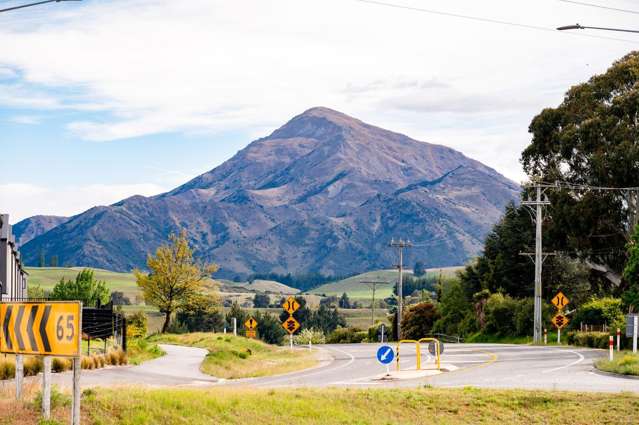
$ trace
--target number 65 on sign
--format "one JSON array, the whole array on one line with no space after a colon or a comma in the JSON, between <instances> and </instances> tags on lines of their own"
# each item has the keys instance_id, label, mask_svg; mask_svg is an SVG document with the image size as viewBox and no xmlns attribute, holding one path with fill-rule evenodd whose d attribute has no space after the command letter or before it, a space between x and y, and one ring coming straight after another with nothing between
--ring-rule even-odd
<instances>
[{"instance_id":1,"label":"number 65 on sign","mask_svg":"<svg viewBox=\"0 0 639 425\"><path fill-rule=\"evenodd\" d=\"M62 356L75 357L80 355L81 331L81 317L82 309L81 302L8 302L0 304L0 352L6 353Z\"/></svg>"}]
</instances>

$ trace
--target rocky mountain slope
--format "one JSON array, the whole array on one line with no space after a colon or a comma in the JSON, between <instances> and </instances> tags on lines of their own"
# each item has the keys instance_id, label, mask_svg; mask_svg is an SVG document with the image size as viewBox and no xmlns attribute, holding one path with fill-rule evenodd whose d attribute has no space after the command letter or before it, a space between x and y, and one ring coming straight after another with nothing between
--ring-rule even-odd
<instances>
[{"instance_id":1,"label":"rocky mountain slope","mask_svg":"<svg viewBox=\"0 0 639 425\"><path fill-rule=\"evenodd\" d=\"M406 136L376 127L327 108L313 108L296 117L267 137L254 141L223 164L169 192L152 197L135 196L112 205L92 208L29 242L22 250L27 262L34 264L40 251L58 255L62 264L102 267L122 271L145 266L146 255L166 240L168 234L181 228L187 231L198 256L221 265L220 276L260 272L320 272L326 274L343 274L388 267L396 261L395 254L387 245L392 237L409 238L415 245L406 261L422 260L429 266L459 265L481 250L483 238L500 215L505 204L518 198L519 186L492 169L448 147L416 141Z\"/></svg>"},{"instance_id":2,"label":"rocky mountain slope","mask_svg":"<svg viewBox=\"0 0 639 425\"><path fill-rule=\"evenodd\" d=\"M37 215L38 216L33 216L16 223L13 227L13 232L17 242L20 246L25 244L31 240L45 233L68 220L68 217L55 216Z\"/></svg>"}]
</instances>

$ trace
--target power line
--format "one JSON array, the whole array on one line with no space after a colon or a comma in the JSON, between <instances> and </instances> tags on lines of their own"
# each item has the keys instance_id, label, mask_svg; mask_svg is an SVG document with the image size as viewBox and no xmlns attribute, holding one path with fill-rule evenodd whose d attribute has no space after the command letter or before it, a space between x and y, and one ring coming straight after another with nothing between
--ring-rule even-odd
<instances>
[{"instance_id":1,"label":"power line","mask_svg":"<svg viewBox=\"0 0 639 425\"><path fill-rule=\"evenodd\" d=\"M557 0L561 2L574 4L584 6L602 9L608 10L625 13L635 14L639 15L639 11L619 8L610 7L597 4L578 1L570 0Z\"/></svg>"},{"instance_id":2,"label":"power line","mask_svg":"<svg viewBox=\"0 0 639 425\"><path fill-rule=\"evenodd\" d=\"M83 1L81 0L45 0L37 2L28 4L26 4L20 5L8 8L2 9L0 9L0 13L5 12L16 10L33 6L40 5L48 3L56 2L77 1Z\"/></svg>"},{"instance_id":3,"label":"power line","mask_svg":"<svg viewBox=\"0 0 639 425\"><path fill-rule=\"evenodd\" d=\"M501 25L546 32L556 32L555 28L519 23L509 21L462 14L438 10L421 8L374 0L352 0L357 2L392 8L407 10L411 11L455 18L479 22ZM632 40L586 34L580 34L566 33L572 35L600 39L616 41L627 43L637 44L637 41Z\"/></svg>"}]
</instances>

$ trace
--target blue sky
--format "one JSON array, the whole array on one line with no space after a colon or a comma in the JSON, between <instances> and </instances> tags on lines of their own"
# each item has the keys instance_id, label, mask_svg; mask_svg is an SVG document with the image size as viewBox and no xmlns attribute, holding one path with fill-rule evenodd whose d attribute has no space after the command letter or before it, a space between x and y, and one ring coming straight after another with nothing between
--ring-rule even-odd
<instances>
[{"instance_id":1,"label":"blue sky","mask_svg":"<svg viewBox=\"0 0 639 425\"><path fill-rule=\"evenodd\" d=\"M520 1L420 0L389 0L384 3L428 10L401 9L365 0L191 0L185 3L168 0L87 0L57 3L0 14L0 149L5 160L0 173L0 210L11 214L13 222L34 214L73 215L95 205L112 203L135 194L151 195L168 190L225 161L252 140L265 135L311 106L327 106L418 139L453 147L520 182L524 177L517 158L529 140L527 127L532 117L544 107L559 104L566 89L602 71L628 51L639 48L639 36L586 32L568 35L551 30L556 26L570 24L635 27L633 14L609 11L557 0ZM612 0L605 5L631 9L639 6L631 0ZM450 14L522 24L535 28L483 22ZM0 7L24 3L16 0L0 0Z\"/></svg>"}]
</instances>

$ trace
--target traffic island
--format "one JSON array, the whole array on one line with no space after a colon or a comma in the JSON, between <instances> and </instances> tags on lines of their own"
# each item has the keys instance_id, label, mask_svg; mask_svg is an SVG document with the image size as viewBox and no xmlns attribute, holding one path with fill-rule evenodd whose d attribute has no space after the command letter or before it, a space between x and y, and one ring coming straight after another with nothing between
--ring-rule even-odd
<instances>
[{"instance_id":1,"label":"traffic island","mask_svg":"<svg viewBox=\"0 0 639 425\"><path fill-rule=\"evenodd\" d=\"M409 370L390 371L387 373L381 374L373 379L374 380L384 381L403 380L421 379L422 378L438 375L447 372L451 372L457 370L457 366L450 364L441 364L439 370L435 365L416 370L415 369Z\"/></svg>"}]
</instances>

